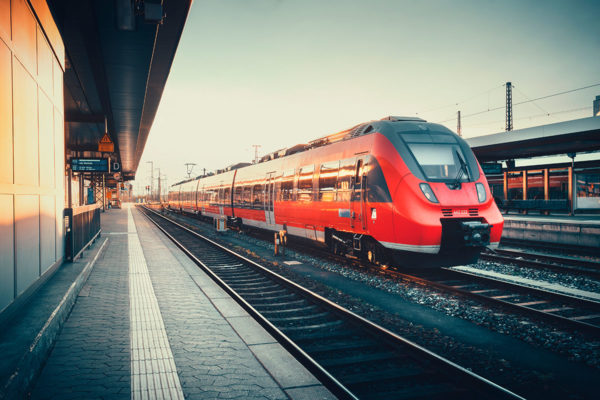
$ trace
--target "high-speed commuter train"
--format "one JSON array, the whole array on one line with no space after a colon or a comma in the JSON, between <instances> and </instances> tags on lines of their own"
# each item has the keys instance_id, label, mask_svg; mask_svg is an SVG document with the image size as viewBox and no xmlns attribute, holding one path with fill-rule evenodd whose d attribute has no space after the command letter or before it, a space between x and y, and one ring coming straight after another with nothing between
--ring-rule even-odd
<instances>
[{"instance_id":1,"label":"high-speed commuter train","mask_svg":"<svg viewBox=\"0 0 600 400\"><path fill-rule=\"evenodd\" d=\"M304 144L271 153L254 164L238 164L210 176L202 176L175 184L170 189L168 200L170 208L211 218L224 218L233 226L258 228L277 232L285 231L291 241L298 237L325 244L335 253L361 257L377 263L431 261L436 265L452 265L474 261L484 247L497 247L502 233L503 218L492 198L486 179L473 153L464 140L444 126L409 117L387 117L381 120L364 123L347 130Z\"/></svg>"}]
</instances>

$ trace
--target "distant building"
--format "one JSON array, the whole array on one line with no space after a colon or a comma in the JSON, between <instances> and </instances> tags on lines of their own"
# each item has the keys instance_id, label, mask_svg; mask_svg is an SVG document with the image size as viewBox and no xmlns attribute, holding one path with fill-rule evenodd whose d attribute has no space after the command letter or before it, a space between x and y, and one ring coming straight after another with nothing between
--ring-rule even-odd
<instances>
[{"instance_id":1,"label":"distant building","mask_svg":"<svg viewBox=\"0 0 600 400\"><path fill-rule=\"evenodd\" d=\"M596 98L593 103L593 116L600 116L600 96L596 96Z\"/></svg>"}]
</instances>

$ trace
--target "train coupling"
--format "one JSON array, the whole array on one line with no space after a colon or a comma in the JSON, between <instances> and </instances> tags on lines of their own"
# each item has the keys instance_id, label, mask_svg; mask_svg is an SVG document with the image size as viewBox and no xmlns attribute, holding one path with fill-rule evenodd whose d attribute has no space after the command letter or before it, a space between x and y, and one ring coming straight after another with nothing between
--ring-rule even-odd
<instances>
[{"instance_id":1,"label":"train coupling","mask_svg":"<svg viewBox=\"0 0 600 400\"><path fill-rule=\"evenodd\" d=\"M491 224L485 223L478 221L461 221L460 226L461 231L464 240L463 244L467 247L482 247L490 245L490 233L492 226Z\"/></svg>"}]
</instances>

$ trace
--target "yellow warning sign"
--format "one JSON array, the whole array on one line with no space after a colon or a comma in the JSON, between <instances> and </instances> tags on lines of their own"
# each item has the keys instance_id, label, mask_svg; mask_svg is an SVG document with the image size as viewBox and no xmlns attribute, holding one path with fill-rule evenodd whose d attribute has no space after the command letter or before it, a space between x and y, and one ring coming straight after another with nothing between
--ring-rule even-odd
<instances>
[{"instance_id":1,"label":"yellow warning sign","mask_svg":"<svg viewBox=\"0 0 600 400\"><path fill-rule=\"evenodd\" d=\"M98 151L101 152L114 152L114 144L106 132L99 142L98 147Z\"/></svg>"}]
</instances>

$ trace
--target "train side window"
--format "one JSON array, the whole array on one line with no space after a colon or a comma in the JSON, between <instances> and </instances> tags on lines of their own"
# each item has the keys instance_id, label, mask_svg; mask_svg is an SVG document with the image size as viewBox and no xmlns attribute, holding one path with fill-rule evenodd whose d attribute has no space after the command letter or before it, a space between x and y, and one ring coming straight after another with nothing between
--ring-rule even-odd
<instances>
[{"instance_id":1,"label":"train side window","mask_svg":"<svg viewBox=\"0 0 600 400\"><path fill-rule=\"evenodd\" d=\"M213 188L211 191L211 203L213 203L213 205L218 205L218 190L217 188Z\"/></svg>"},{"instance_id":2,"label":"train side window","mask_svg":"<svg viewBox=\"0 0 600 400\"><path fill-rule=\"evenodd\" d=\"M294 180L295 174L295 170L289 170L284 172L281 179L280 190L280 201L290 201L292 200Z\"/></svg>"},{"instance_id":3,"label":"train side window","mask_svg":"<svg viewBox=\"0 0 600 400\"><path fill-rule=\"evenodd\" d=\"M223 188L221 187L217 189L217 202L219 205L223 205L224 201Z\"/></svg>"},{"instance_id":4,"label":"train side window","mask_svg":"<svg viewBox=\"0 0 600 400\"><path fill-rule=\"evenodd\" d=\"M362 172L362 165L363 161L362 159L358 159L356 165L355 180L354 178L355 187L359 188L361 184L361 179L360 179Z\"/></svg>"},{"instance_id":5,"label":"train side window","mask_svg":"<svg viewBox=\"0 0 600 400\"><path fill-rule=\"evenodd\" d=\"M312 201L313 189L313 183L314 165L310 165L301 168L299 174L297 200L305 202Z\"/></svg>"},{"instance_id":6,"label":"train side window","mask_svg":"<svg viewBox=\"0 0 600 400\"><path fill-rule=\"evenodd\" d=\"M242 195L243 187L239 185L237 185L234 190L234 194L233 201L235 207L241 207L242 205Z\"/></svg>"},{"instance_id":7,"label":"train side window","mask_svg":"<svg viewBox=\"0 0 600 400\"><path fill-rule=\"evenodd\" d=\"M242 202L244 207L250 207L251 205L251 186L249 185L247 185L243 187Z\"/></svg>"},{"instance_id":8,"label":"train side window","mask_svg":"<svg viewBox=\"0 0 600 400\"><path fill-rule=\"evenodd\" d=\"M253 186L252 197L252 202L253 208L258 209L262 209L263 207L263 185L261 184L257 184Z\"/></svg>"},{"instance_id":9,"label":"train side window","mask_svg":"<svg viewBox=\"0 0 600 400\"><path fill-rule=\"evenodd\" d=\"M352 183L355 171L355 158L351 158L349 159L345 159L340 161L340 167L339 174L337 182L337 202L346 202L350 201L351 194L352 188Z\"/></svg>"},{"instance_id":10,"label":"train side window","mask_svg":"<svg viewBox=\"0 0 600 400\"><path fill-rule=\"evenodd\" d=\"M339 161L325 163L320 166L319 183L319 201L336 201L336 185L338 177L339 169Z\"/></svg>"},{"instance_id":11,"label":"train side window","mask_svg":"<svg viewBox=\"0 0 600 400\"><path fill-rule=\"evenodd\" d=\"M224 197L222 201L222 203L226 204L226 205L230 206L231 198L231 191L230 187L228 187L224 189L223 196Z\"/></svg>"}]
</instances>

